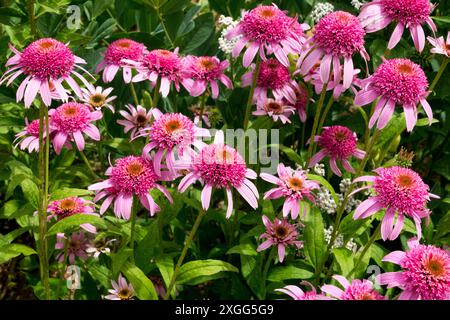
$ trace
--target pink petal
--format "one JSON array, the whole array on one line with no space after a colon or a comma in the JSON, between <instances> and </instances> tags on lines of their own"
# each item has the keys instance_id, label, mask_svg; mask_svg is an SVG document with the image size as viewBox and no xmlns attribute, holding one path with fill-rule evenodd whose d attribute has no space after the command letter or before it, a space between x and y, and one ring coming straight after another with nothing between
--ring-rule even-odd
<instances>
[{"instance_id":1,"label":"pink petal","mask_svg":"<svg viewBox=\"0 0 450 320\"><path fill-rule=\"evenodd\" d=\"M392 34L387 47L390 50L392 50L398 43L401 39L402 35L404 31L404 26L402 23L398 23L395 28Z\"/></svg>"}]
</instances>

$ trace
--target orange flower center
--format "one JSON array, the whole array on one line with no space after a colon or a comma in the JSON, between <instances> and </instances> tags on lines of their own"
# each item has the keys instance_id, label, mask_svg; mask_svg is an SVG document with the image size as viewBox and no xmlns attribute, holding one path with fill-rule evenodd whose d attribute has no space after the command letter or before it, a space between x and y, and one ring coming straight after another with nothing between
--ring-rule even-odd
<instances>
[{"instance_id":1,"label":"orange flower center","mask_svg":"<svg viewBox=\"0 0 450 320\"><path fill-rule=\"evenodd\" d=\"M260 18L261 17L267 19L269 19L275 16L276 14L276 12L270 8L265 8L259 11Z\"/></svg>"},{"instance_id":2,"label":"orange flower center","mask_svg":"<svg viewBox=\"0 0 450 320\"><path fill-rule=\"evenodd\" d=\"M124 42L121 42L116 45L119 45L117 46L121 48L128 49L131 45L131 43L127 41L122 41Z\"/></svg>"},{"instance_id":3,"label":"orange flower center","mask_svg":"<svg viewBox=\"0 0 450 320\"><path fill-rule=\"evenodd\" d=\"M343 132L336 132L335 135L335 139L339 142L341 142L345 140L346 138L346 134Z\"/></svg>"},{"instance_id":4,"label":"orange flower center","mask_svg":"<svg viewBox=\"0 0 450 320\"><path fill-rule=\"evenodd\" d=\"M127 288L122 288L118 293L118 297L122 300L130 300L130 299L132 296L132 292Z\"/></svg>"},{"instance_id":5,"label":"orange flower center","mask_svg":"<svg viewBox=\"0 0 450 320\"><path fill-rule=\"evenodd\" d=\"M216 65L215 62L209 59L204 59L200 58L199 61L200 66L204 69L208 70L212 70Z\"/></svg>"},{"instance_id":6,"label":"orange flower center","mask_svg":"<svg viewBox=\"0 0 450 320\"><path fill-rule=\"evenodd\" d=\"M72 106L70 106L64 109L64 115L67 117L73 117L77 115L77 108Z\"/></svg>"},{"instance_id":7,"label":"orange flower center","mask_svg":"<svg viewBox=\"0 0 450 320\"><path fill-rule=\"evenodd\" d=\"M43 41L39 44L40 48L44 51L49 50L53 48L54 48L54 43L52 41L48 40L47 41Z\"/></svg>"},{"instance_id":8,"label":"orange flower center","mask_svg":"<svg viewBox=\"0 0 450 320\"><path fill-rule=\"evenodd\" d=\"M95 94L90 97L90 104L94 107L99 107L103 106L103 105L105 101L105 96L100 94Z\"/></svg>"},{"instance_id":9,"label":"orange flower center","mask_svg":"<svg viewBox=\"0 0 450 320\"><path fill-rule=\"evenodd\" d=\"M59 208L64 211L71 211L75 209L76 205L75 201L71 199L65 199L59 202Z\"/></svg>"},{"instance_id":10,"label":"orange flower center","mask_svg":"<svg viewBox=\"0 0 450 320\"><path fill-rule=\"evenodd\" d=\"M127 171L131 176L135 177L140 175L143 171L144 170L142 165L139 163L132 163L128 165L127 170Z\"/></svg>"},{"instance_id":11,"label":"orange flower center","mask_svg":"<svg viewBox=\"0 0 450 320\"><path fill-rule=\"evenodd\" d=\"M435 259L431 259L427 262L426 267L428 270L432 275L437 277L443 275L445 270L443 263L441 261L433 260Z\"/></svg>"},{"instance_id":12,"label":"orange flower center","mask_svg":"<svg viewBox=\"0 0 450 320\"><path fill-rule=\"evenodd\" d=\"M302 179L295 177L291 177L288 181L287 183L290 189L294 190L295 191L299 191L303 189L304 185L304 183Z\"/></svg>"},{"instance_id":13,"label":"orange flower center","mask_svg":"<svg viewBox=\"0 0 450 320\"><path fill-rule=\"evenodd\" d=\"M405 74L411 74L413 71L412 67L408 64L402 64L397 67L399 68L397 68L400 73Z\"/></svg>"},{"instance_id":14,"label":"orange flower center","mask_svg":"<svg viewBox=\"0 0 450 320\"><path fill-rule=\"evenodd\" d=\"M404 188L408 188L412 187L413 182L412 178L408 175L399 175L397 178L397 182L399 186Z\"/></svg>"}]
</instances>

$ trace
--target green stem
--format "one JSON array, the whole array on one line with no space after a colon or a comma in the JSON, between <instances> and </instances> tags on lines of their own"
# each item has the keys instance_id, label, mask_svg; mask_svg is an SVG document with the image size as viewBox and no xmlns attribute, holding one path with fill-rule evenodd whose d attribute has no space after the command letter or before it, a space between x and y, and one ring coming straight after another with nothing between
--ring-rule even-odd
<instances>
[{"instance_id":1,"label":"green stem","mask_svg":"<svg viewBox=\"0 0 450 320\"><path fill-rule=\"evenodd\" d=\"M35 12L34 8L35 0L28 0L28 4L27 2L28 8L28 12L30 23L30 32L34 39L37 39L37 35L36 20Z\"/></svg>"},{"instance_id":2,"label":"green stem","mask_svg":"<svg viewBox=\"0 0 450 320\"><path fill-rule=\"evenodd\" d=\"M271 249L266 261L265 266L264 264L263 274L263 278L265 282L267 275L270 266L276 254L277 247L275 246L274 245Z\"/></svg>"},{"instance_id":3,"label":"green stem","mask_svg":"<svg viewBox=\"0 0 450 320\"><path fill-rule=\"evenodd\" d=\"M174 44L172 40L169 35L168 31L164 23L164 20L162 15L159 11L159 7L157 10L157 14L164 31L167 39L169 42L171 47L169 48L173 48L174 46Z\"/></svg>"},{"instance_id":4,"label":"green stem","mask_svg":"<svg viewBox=\"0 0 450 320\"><path fill-rule=\"evenodd\" d=\"M159 92L161 84L161 80L162 79L158 78L155 86L153 90L154 90L153 94L152 103L152 108L156 108L160 98L160 92Z\"/></svg>"},{"instance_id":5,"label":"green stem","mask_svg":"<svg viewBox=\"0 0 450 320\"><path fill-rule=\"evenodd\" d=\"M137 96L137 95L133 82L130 82L130 87L134 102L136 107L139 105L139 100Z\"/></svg>"},{"instance_id":6,"label":"green stem","mask_svg":"<svg viewBox=\"0 0 450 320\"><path fill-rule=\"evenodd\" d=\"M89 162L89 161L86 156L82 150L79 150L79 153L82 159L88 168L91 174L94 178L98 178L97 174L95 172L91 166Z\"/></svg>"},{"instance_id":7,"label":"green stem","mask_svg":"<svg viewBox=\"0 0 450 320\"><path fill-rule=\"evenodd\" d=\"M429 91L433 91L434 88L438 82L446 68L447 65L450 61L450 59L446 58L445 58L440 67L440 68L433 81L429 88Z\"/></svg>"},{"instance_id":8,"label":"green stem","mask_svg":"<svg viewBox=\"0 0 450 320\"><path fill-rule=\"evenodd\" d=\"M253 100L254 92L255 90L260 69L261 59L259 55L257 55L256 60L256 65L253 76L252 84L250 90L250 91L247 102L243 127L244 130L247 130L251 112L251 109L253 104Z\"/></svg>"},{"instance_id":9,"label":"green stem","mask_svg":"<svg viewBox=\"0 0 450 320\"><path fill-rule=\"evenodd\" d=\"M333 96L332 95L329 99L325 109L323 113L316 131L318 133L320 133L323 126L325 122L327 116L333 104L334 100ZM315 152L316 146L316 143L313 148L312 154L316 153Z\"/></svg>"},{"instance_id":10,"label":"green stem","mask_svg":"<svg viewBox=\"0 0 450 320\"><path fill-rule=\"evenodd\" d=\"M328 82L323 85L323 88L318 102L318 106L317 106L315 115L314 120L313 127L312 129L310 138L306 164L308 165L310 158L311 158L314 144L314 138L316 134L320 117L321 110L323 106L324 100L325 99Z\"/></svg>"},{"instance_id":11,"label":"green stem","mask_svg":"<svg viewBox=\"0 0 450 320\"><path fill-rule=\"evenodd\" d=\"M188 250L200 224L203 218L206 213L206 211L202 209L200 209L199 213L195 221L191 231L189 234L188 238L186 240L180 256L177 262L175 269L168 287L167 290L166 297L165 295L164 300L168 300L174 286L182 264L184 260Z\"/></svg>"}]
</instances>

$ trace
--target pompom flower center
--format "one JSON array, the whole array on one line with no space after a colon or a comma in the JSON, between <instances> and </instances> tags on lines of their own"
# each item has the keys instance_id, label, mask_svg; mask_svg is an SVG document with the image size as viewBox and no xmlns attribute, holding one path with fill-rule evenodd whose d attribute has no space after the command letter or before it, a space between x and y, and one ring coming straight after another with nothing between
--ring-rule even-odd
<instances>
[{"instance_id":1,"label":"pompom flower center","mask_svg":"<svg viewBox=\"0 0 450 320\"><path fill-rule=\"evenodd\" d=\"M257 82L258 87L274 89L280 89L284 86L290 81L290 77L289 70L275 59L272 58L265 61L261 62L260 73L259 71Z\"/></svg>"},{"instance_id":2,"label":"pompom flower center","mask_svg":"<svg viewBox=\"0 0 450 320\"><path fill-rule=\"evenodd\" d=\"M172 133L182 128L182 124L177 120L171 120L173 121L169 121L165 124L165 128L168 133Z\"/></svg>"},{"instance_id":3,"label":"pompom flower center","mask_svg":"<svg viewBox=\"0 0 450 320\"><path fill-rule=\"evenodd\" d=\"M199 67L207 71L211 71L218 66L217 65L216 61L209 59L206 57L201 57L198 59L198 63Z\"/></svg>"},{"instance_id":4,"label":"pompom flower center","mask_svg":"<svg viewBox=\"0 0 450 320\"><path fill-rule=\"evenodd\" d=\"M51 119L52 124L58 128L58 129L67 133L73 133L73 132L85 129L90 122L91 121L89 116L91 112L88 106L84 104L74 102L66 103L55 109Z\"/></svg>"},{"instance_id":5,"label":"pompom flower center","mask_svg":"<svg viewBox=\"0 0 450 320\"><path fill-rule=\"evenodd\" d=\"M266 19L270 19L276 16L276 12L273 7L262 7L261 10L257 11L257 15L258 15L262 18Z\"/></svg>"},{"instance_id":6,"label":"pompom flower center","mask_svg":"<svg viewBox=\"0 0 450 320\"><path fill-rule=\"evenodd\" d=\"M128 164L127 170L128 174L129 173L131 177L137 177L141 174L144 169L141 163L135 162Z\"/></svg>"},{"instance_id":7,"label":"pompom flower center","mask_svg":"<svg viewBox=\"0 0 450 320\"><path fill-rule=\"evenodd\" d=\"M176 53L166 50L160 49L150 51L144 58L143 63L145 67L149 70L157 73L162 76L167 77L171 80L174 80L181 68L181 63L180 59Z\"/></svg>"},{"instance_id":8,"label":"pompom flower center","mask_svg":"<svg viewBox=\"0 0 450 320\"><path fill-rule=\"evenodd\" d=\"M425 21L431 13L432 7L429 0L381 0L382 10L389 18L396 20L404 24L404 25L409 24L413 26L424 23Z\"/></svg>"},{"instance_id":9,"label":"pompom flower center","mask_svg":"<svg viewBox=\"0 0 450 320\"><path fill-rule=\"evenodd\" d=\"M406 64L400 64L397 68L399 72L406 75L414 73L413 72L413 71L412 67L408 64L404 63Z\"/></svg>"},{"instance_id":10,"label":"pompom flower center","mask_svg":"<svg viewBox=\"0 0 450 320\"><path fill-rule=\"evenodd\" d=\"M408 175L407 175L402 174L397 177L397 182L399 186L399 187L404 188L410 188L414 186L413 179Z\"/></svg>"},{"instance_id":11,"label":"pompom flower center","mask_svg":"<svg viewBox=\"0 0 450 320\"><path fill-rule=\"evenodd\" d=\"M159 119L155 120L150 128L150 135L152 140L157 143L159 147L166 148L172 148L178 145L182 144L183 146L191 143L194 139L194 131L195 127L192 121L187 117L179 113L168 113L161 116Z\"/></svg>"},{"instance_id":12,"label":"pompom flower center","mask_svg":"<svg viewBox=\"0 0 450 320\"><path fill-rule=\"evenodd\" d=\"M320 136L319 141L319 145L327 150L331 156L340 159L345 159L352 155L355 152L357 139L356 138L351 130L345 127L341 126L332 126L325 129Z\"/></svg>"},{"instance_id":13,"label":"pompom flower center","mask_svg":"<svg viewBox=\"0 0 450 320\"><path fill-rule=\"evenodd\" d=\"M119 65L119 66L123 64L122 59L128 59L137 61L141 61L145 47L144 45L135 41L128 39L118 39L110 44L106 50L105 54L105 58L108 63L115 65Z\"/></svg>"},{"instance_id":14,"label":"pompom flower center","mask_svg":"<svg viewBox=\"0 0 450 320\"><path fill-rule=\"evenodd\" d=\"M36 119L29 123L26 129L27 133L33 136L38 137L39 135L39 128L40 124L39 119ZM45 128L45 123L44 125L44 130Z\"/></svg>"}]
</instances>

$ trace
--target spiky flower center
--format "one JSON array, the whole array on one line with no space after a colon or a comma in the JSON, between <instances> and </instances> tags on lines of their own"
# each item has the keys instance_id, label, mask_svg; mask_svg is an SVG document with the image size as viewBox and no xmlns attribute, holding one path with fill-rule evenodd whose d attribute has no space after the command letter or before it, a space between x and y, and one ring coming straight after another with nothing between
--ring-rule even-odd
<instances>
[{"instance_id":1,"label":"spiky flower center","mask_svg":"<svg viewBox=\"0 0 450 320\"><path fill-rule=\"evenodd\" d=\"M157 143L162 148L172 148L179 145L184 146L193 143L195 127L193 122L187 117L179 113L168 113L161 116L159 119L155 120L150 128L150 135L153 141Z\"/></svg>"},{"instance_id":2,"label":"spiky flower center","mask_svg":"<svg viewBox=\"0 0 450 320\"><path fill-rule=\"evenodd\" d=\"M126 288L121 288L119 292L117 294L120 300L130 300L132 298L133 294L133 293L130 289Z\"/></svg>"},{"instance_id":3,"label":"spiky flower center","mask_svg":"<svg viewBox=\"0 0 450 320\"><path fill-rule=\"evenodd\" d=\"M429 0L381 0L382 12L390 18L406 25L414 26L419 24L423 24L429 16L432 10L432 6Z\"/></svg>"},{"instance_id":4,"label":"spiky flower center","mask_svg":"<svg viewBox=\"0 0 450 320\"><path fill-rule=\"evenodd\" d=\"M202 68L208 71L210 71L217 67L217 63L213 60L206 57L200 57L198 60L198 65Z\"/></svg>"},{"instance_id":5,"label":"spiky flower center","mask_svg":"<svg viewBox=\"0 0 450 320\"><path fill-rule=\"evenodd\" d=\"M68 198L60 201L59 205L59 209L65 211L72 211L76 209L77 203L72 199Z\"/></svg>"},{"instance_id":6,"label":"spiky flower center","mask_svg":"<svg viewBox=\"0 0 450 320\"><path fill-rule=\"evenodd\" d=\"M289 70L275 59L272 58L265 61L261 62L260 71L258 75L257 84L258 87L274 89L280 89L284 87L291 79L290 75Z\"/></svg>"},{"instance_id":7,"label":"spiky flower center","mask_svg":"<svg viewBox=\"0 0 450 320\"><path fill-rule=\"evenodd\" d=\"M39 128L40 124L39 119L36 119L31 122L31 124L30 122L26 128L27 133L33 136L38 137L39 135ZM44 126L45 127L45 123ZM45 130L45 128L43 129Z\"/></svg>"},{"instance_id":8,"label":"spiky flower center","mask_svg":"<svg viewBox=\"0 0 450 320\"><path fill-rule=\"evenodd\" d=\"M51 124L59 129L57 130L63 131L66 133L72 133L76 131L80 131L84 130L91 121L90 116L91 111L87 105L79 103L74 102L70 102L62 105L56 109L51 118Z\"/></svg>"},{"instance_id":9,"label":"spiky flower center","mask_svg":"<svg viewBox=\"0 0 450 320\"><path fill-rule=\"evenodd\" d=\"M285 238L288 235L289 231L286 227L282 225L279 225L275 227L274 230L276 237L277 237L281 240Z\"/></svg>"},{"instance_id":10,"label":"spiky flower center","mask_svg":"<svg viewBox=\"0 0 450 320\"><path fill-rule=\"evenodd\" d=\"M345 159L351 156L355 152L357 139L351 130L346 127L342 126L332 126L325 129L320 136L319 141L319 145L327 150L330 156L339 159Z\"/></svg>"},{"instance_id":11,"label":"spiky flower center","mask_svg":"<svg viewBox=\"0 0 450 320\"><path fill-rule=\"evenodd\" d=\"M282 114L284 110L284 108L282 104L277 102L272 101L265 104L265 107L267 112L271 112L275 114Z\"/></svg>"},{"instance_id":12,"label":"spiky flower center","mask_svg":"<svg viewBox=\"0 0 450 320\"><path fill-rule=\"evenodd\" d=\"M146 115L142 114L138 114L136 118L136 122L138 126L138 127L142 127L146 125L148 123L148 119L147 119Z\"/></svg>"},{"instance_id":13,"label":"spiky flower center","mask_svg":"<svg viewBox=\"0 0 450 320\"><path fill-rule=\"evenodd\" d=\"M427 262L425 266L432 275L436 277L439 277L443 275L445 271L445 267L443 261L437 260L439 259L434 259L432 258Z\"/></svg>"},{"instance_id":14,"label":"spiky flower center","mask_svg":"<svg viewBox=\"0 0 450 320\"><path fill-rule=\"evenodd\" d=\"M175 80L178 76L181 69L181 61L177 54L173 52L166 50L160 49L150 51L144 58L143 61L143 65L151 72L156 72L158 75L169 78L171 80Z\"/></svg>"},{"instance_id":15,"label":"spiky flower center","mask_svg":"<svg viewBox=\"0 0 450 320\"><path fill-rule=\"evenodd\" d=\"M139 177L144 169L141 163L137 162L131 162L127 167L127 171L131 177Z\"/></svg>"},{"instance_id":16,"label":"spiky flower center","mask_svg":"<svg viewBox=\"0 0 450 320\"><path fill-rule=\"evenodd\" d=\"M127 59L131 60L138 61L142 60L143 53L145 49L144 45L135 41L128 39L118 39L110 44L106 50L105 55L105 59L109 64L116 65L123 65L122 59Z\"/></svg>"},{"instance_id":17,"label":"spiky flower center","mask_svg":"<svg viewBox=\"0 0 450 320\"><path fill-rule=\"evenodd\" d=\"M97 93L91 96L89 100L90 105L91 105L96 108L102 107L104 105L106 98L104 95Z\"/></svg>"}]
</instances>

